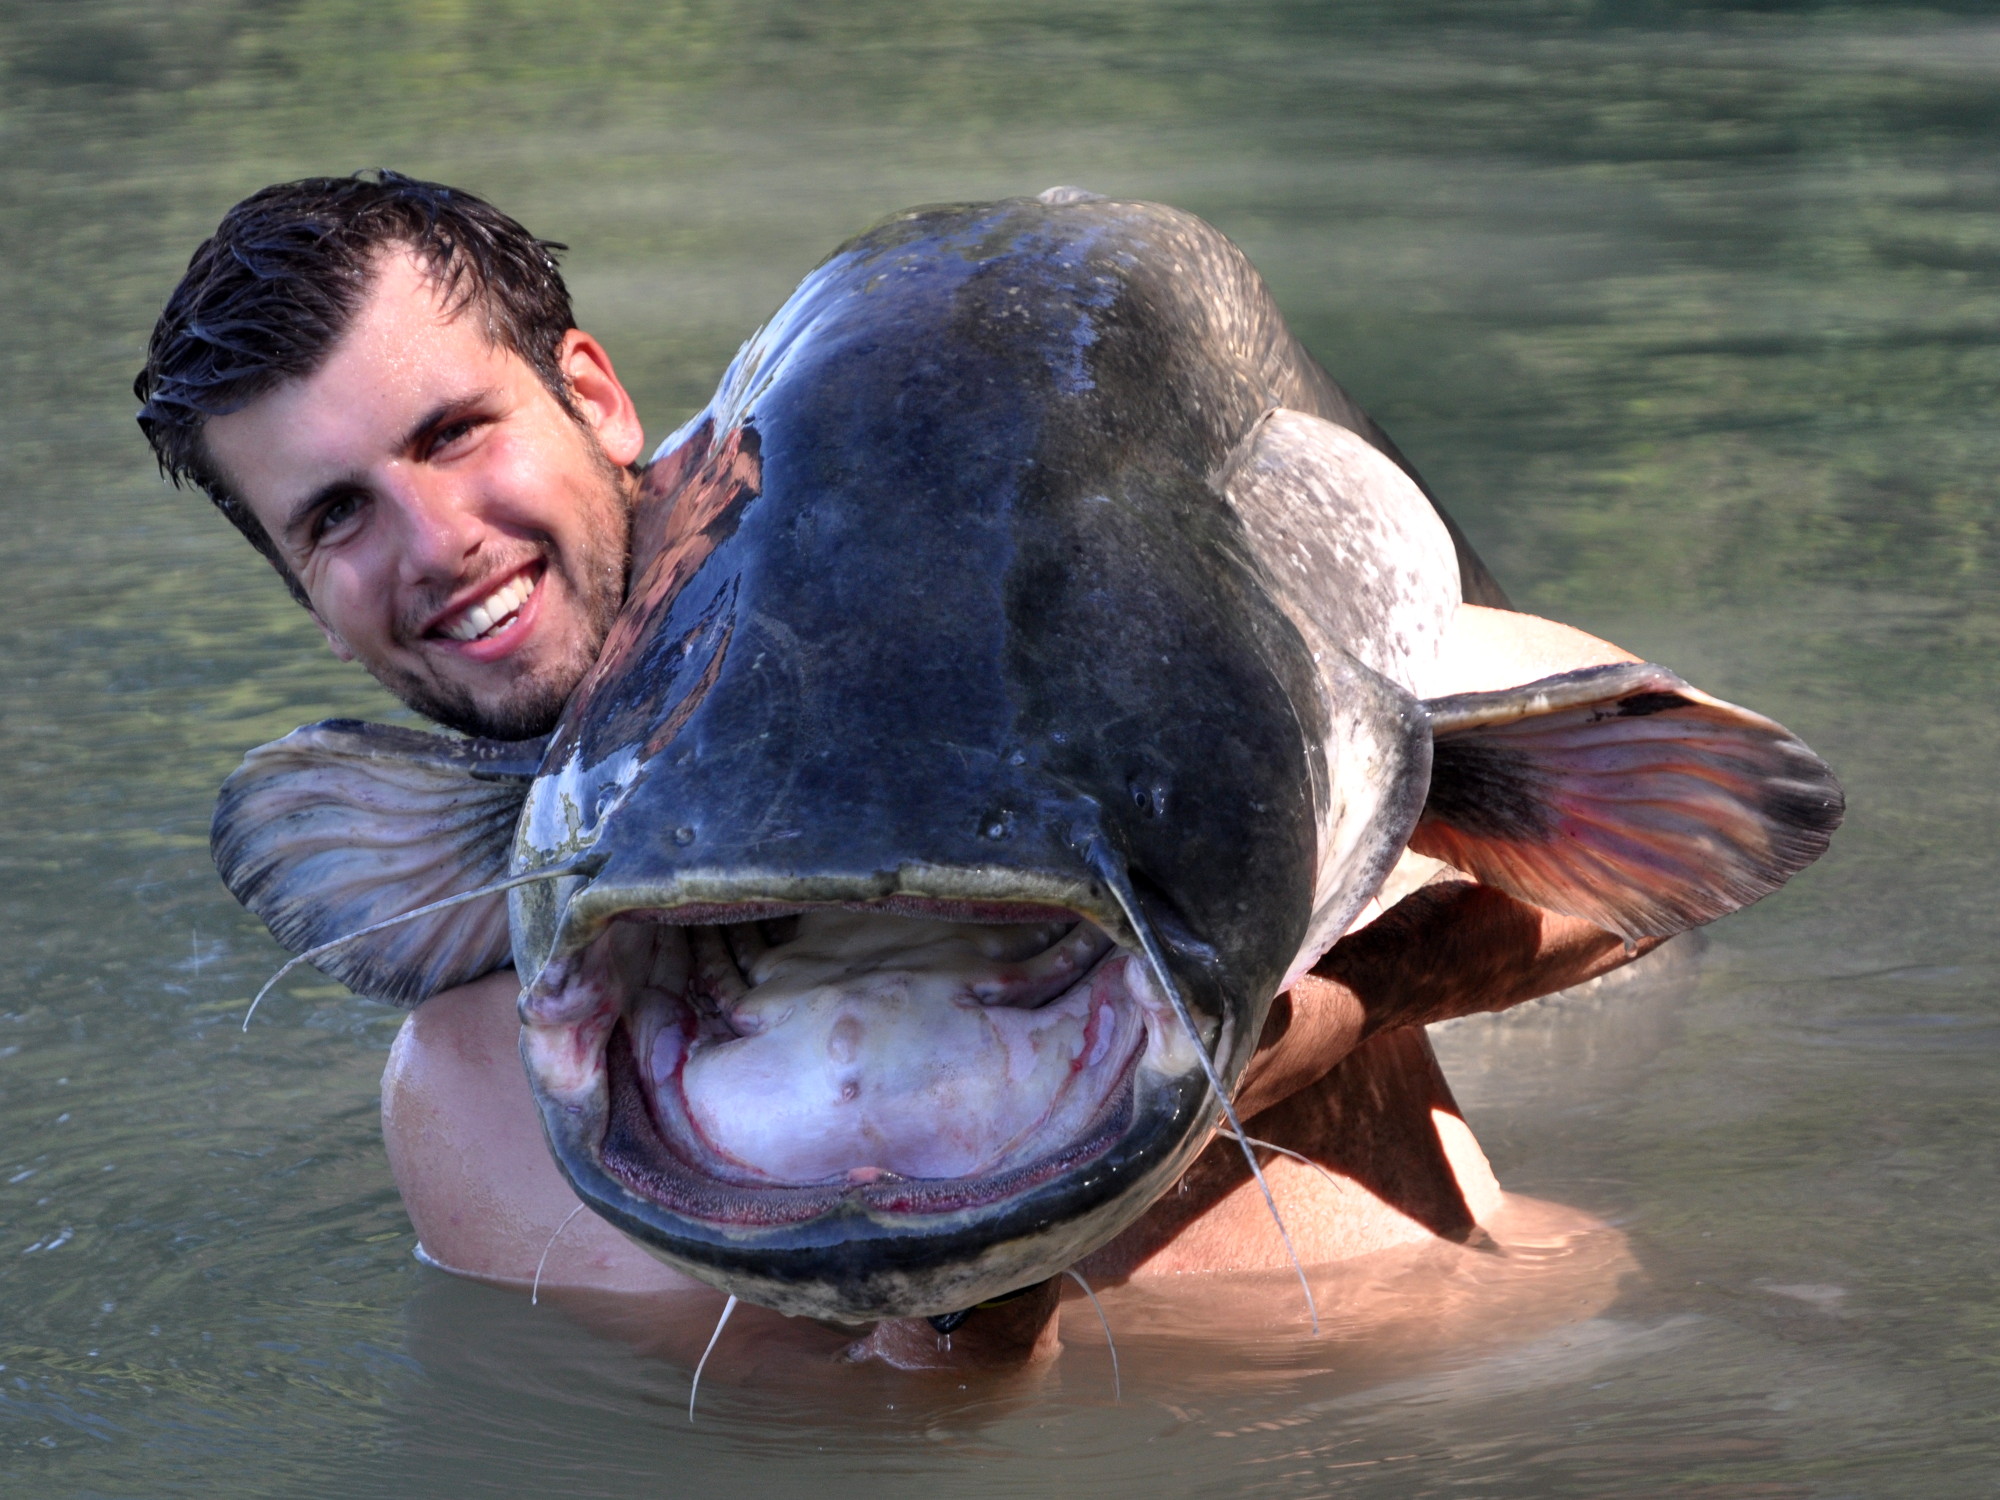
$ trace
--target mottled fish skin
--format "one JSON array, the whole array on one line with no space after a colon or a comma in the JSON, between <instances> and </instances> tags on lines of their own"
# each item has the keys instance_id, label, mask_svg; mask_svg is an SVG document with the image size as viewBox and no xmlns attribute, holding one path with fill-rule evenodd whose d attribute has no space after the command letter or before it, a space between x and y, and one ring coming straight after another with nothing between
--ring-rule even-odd
<instances>
[{"instance_id":1,"label":"mottled fish skin","mask_svg":"<svg viewBox=\"0 0 2000 1500\"><path fill-rule=\"evenodd\" d=\"M295 954L502 876L518 827L522 798L538 767L547 741L503 742L446 737L400 727L336 719L311 724L250 752L220 790L212 822L211 854L230 891L267 922L274 936ZM511 940L504 898L497 895L425 921L391 927L376 943L345 945L323 956L318 966L361 994L399 1004L414 1004L440 990L475 979L507 962Z\"/></svg>"}]
</instances>

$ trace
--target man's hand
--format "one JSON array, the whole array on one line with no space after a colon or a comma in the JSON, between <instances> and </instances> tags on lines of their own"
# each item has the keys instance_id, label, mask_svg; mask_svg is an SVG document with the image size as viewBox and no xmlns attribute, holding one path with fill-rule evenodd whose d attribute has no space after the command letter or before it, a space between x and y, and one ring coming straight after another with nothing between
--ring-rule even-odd
<instances>
[{"instance_id":1,"label":"man's hand","mask_svg":"<svg viewBox=\"0 0 2000 1500\"><path fill-rule=\"evenodd\" d=\"M1275 1001L1260 1045L1234 1103L1244 1119L1317 1082L1363 1040L1380 1031L1504 1009L1584 982L1621 966L1658 945L1660 939L1644 939L1628 950L1623 939L1583 921L1523 903L1491 887L1460 879L1434 882L1417 890L1367 926L1339 941L1301 981Z\"/></svg>"}]
</instances>

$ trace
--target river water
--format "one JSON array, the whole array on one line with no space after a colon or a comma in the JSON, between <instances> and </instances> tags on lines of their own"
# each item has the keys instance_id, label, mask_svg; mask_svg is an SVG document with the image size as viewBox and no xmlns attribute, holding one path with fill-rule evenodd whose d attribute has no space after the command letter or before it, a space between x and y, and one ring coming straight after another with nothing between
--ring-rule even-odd
<instances>
[{"instance_id":1,"label":"river water","mask_svg":"<svg viewBox=\"0 0 2000 1500\"><path fill-rule=\"evenodd\" d=\"M2000 502L2000 32L1983 7L1690 6L1517 0L1176 4L1128 0L615 0L406 0L18 0L0 8L0 284L16 335L0 358L0 734L9 788L0 862L0 1491L31 1496L856 1494L1961 1496L1995 1487L2000 1386L1995 797ZM269 180L383 164L465 185L566 242L582 323L606 338L657 440L700 402L738 341L838 241L901 205L1078 184L1197 210L1245 245L1304 338L1397 436L1522 603L1611 637L1795 728L1839 768L1853 808L1829 858L1648 980L1438 1032L1466 1113L1510 1188L1594 1213L1624 1235L1550 1250L1534 1309L1460 1283L1430 1326L1371 1326L1365 1287L1329 1283L1329 1333L1315 1341L1270 1288L1112 1296L1123 1395L1087 1308L1053 1371L1024 1385L955 1389L719 1353L690 1426L685 1366L588 1331L586 1318L421 1267L376 1135L376 1080L398 1017L320 980L297 983L237 1029L278 951L214 880L204 838L213 789L245 747L327 714L398 716L315 632L206 503L161 484L132 425L129 383L153 317L189 251L231 201Z\"/></svg>"}]
</instances>

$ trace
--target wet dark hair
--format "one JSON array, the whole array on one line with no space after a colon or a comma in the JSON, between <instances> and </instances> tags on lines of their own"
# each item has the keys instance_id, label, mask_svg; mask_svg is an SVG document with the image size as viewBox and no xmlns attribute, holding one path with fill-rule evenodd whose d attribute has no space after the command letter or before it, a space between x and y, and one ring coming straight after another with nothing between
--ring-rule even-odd
<instances>
[{"instance_id":1,"label":"wet dark hair","mask_svg":"<svg viewBox=\"0 0 2000 1500\"><path fill-rule=\"evenodd\" d=\"M516 221L471 194L383 169L339 178L311 178L270 186L237 203L194 254L153 330L144 367L134 382L139 424L167 478L199 487L280 573L302 605L306 596L256 517L225 482L202 441L207 419L240 410L285 381L313 374L350 326L368 292L376 259L387 246L408 246L436 279L452 312L476 306L484 313L488 339L524 358L566 411L577 414L557 353L573 322L572 304L554 257L567 246L534 237Z\"/></svg>"}]
</instances>

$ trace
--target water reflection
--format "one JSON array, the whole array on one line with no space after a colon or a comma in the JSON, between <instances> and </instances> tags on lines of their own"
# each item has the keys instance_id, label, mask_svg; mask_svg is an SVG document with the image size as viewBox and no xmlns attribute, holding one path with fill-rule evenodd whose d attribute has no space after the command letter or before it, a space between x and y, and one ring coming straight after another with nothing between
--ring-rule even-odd
<instances>
[{"instance_id":1,"label":"water reflection","mask_svg":"<svg viewBox=\"0 0 2000 1500\"><path fill-rule=\"evenodd\" d=\"M1979 8L1667 7L1487 0L1391 5L1083 3L422 5L71 0L0 8L0 283L17 334L0 366L0 745L10 774L0 1017L0 1442L8 1491L39 1494L617 1493L759 1489L1546 1495L1973 1493L1991 1475L1994 989L1996 380L2000 380L2000 39ZM467 184L568 242L583 322L606 335L657 437L700 402L736 342L833 243L895 206L1080 183L1189 206L1244 242L1303 335L1393 430L1523 600L1613 637L1790 723L1841 769L1854 809L1831 858L1775 900L1725 923L1685 984L1454 1030L1439 1046L1503 1182L1612 1220L1639 1271L1539 1329L1457 1323L1433 1342L1248 1336L1139 1299L1118 1305L1127 1399L1112 1405L1095 1320L1069 1322L1064 1360L1025 1390L935 1393L913 1414L875 1377L840 1389L724 1360L691 1430L682 1367L591 1335L572 1315L424 1272L381 1163L373 1087L395 1018L328 986L295 988L246 1038L234 1026L275 950L216 886L204 850L211 790L244 747L326 714L396 715L373 687L323 657L310 627L199 498L162 492L131 426L127 385L161 296L226 204L269 179L383 163Z\"/></svg>"}]
</instances>

